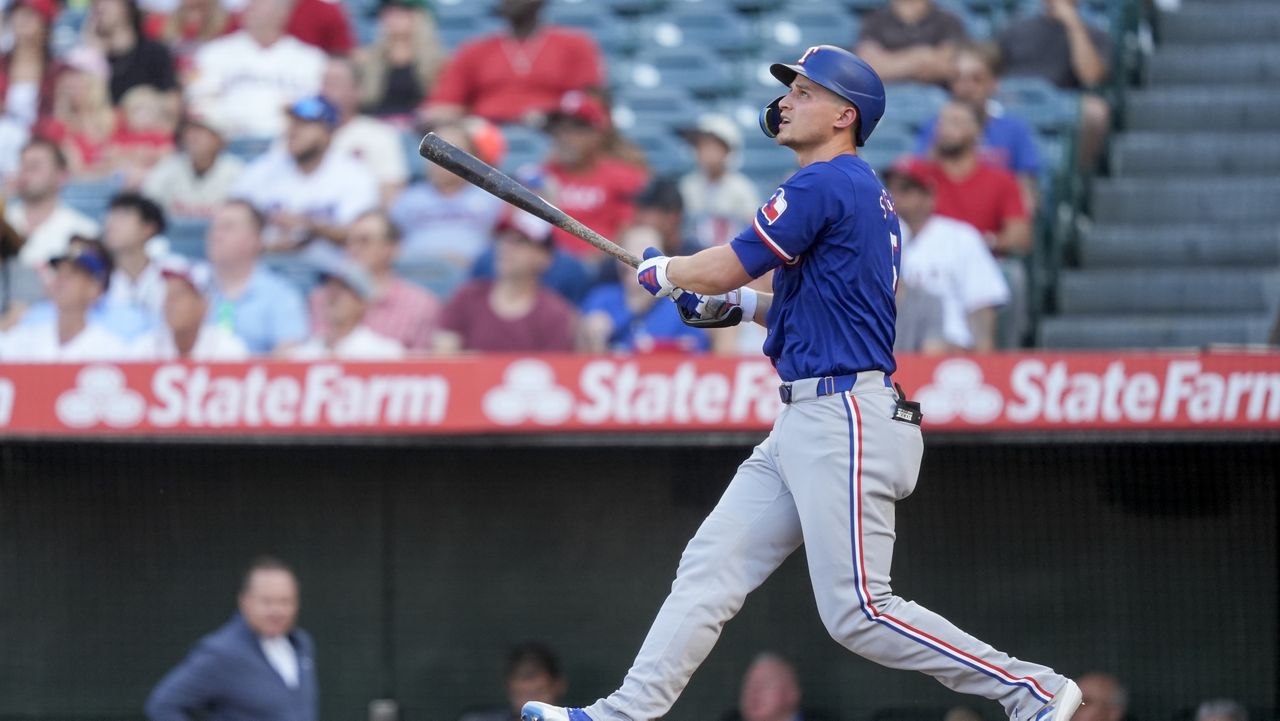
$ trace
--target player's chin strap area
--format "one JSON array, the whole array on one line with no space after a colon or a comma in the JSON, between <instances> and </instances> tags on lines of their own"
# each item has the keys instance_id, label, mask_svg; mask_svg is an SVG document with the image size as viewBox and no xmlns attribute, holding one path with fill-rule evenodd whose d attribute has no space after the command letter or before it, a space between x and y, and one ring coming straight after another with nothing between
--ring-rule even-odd
<instances>
[{"instance_id":1,"label":"player's chin strap area","mask_svg":"<svg viewBox=\"0 0 1280 721\"><path fill-rule=\"evenodd\" d=\"M769 138L775 138L779 132L781 119L780 112L780 101L786 96L780 96L763 108L760 113L759 121L762 132Z\"/></svg>"}]
</instances>

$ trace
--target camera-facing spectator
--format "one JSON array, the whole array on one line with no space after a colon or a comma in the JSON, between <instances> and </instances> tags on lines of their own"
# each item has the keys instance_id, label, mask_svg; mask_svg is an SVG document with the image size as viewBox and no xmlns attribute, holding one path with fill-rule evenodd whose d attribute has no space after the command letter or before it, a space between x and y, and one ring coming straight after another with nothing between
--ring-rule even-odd
<instances>
[{"instance_id":1,"label":"camera-facing spectator","mask_svg":"<svg viewBox=\"0 0 1280 721\"><path fill-rule=\"evenodd\" d=\"M294 285L259 264L265 219L252 205L243 201L233 200L226 203L214 214L207 236L207 254L214 276L210 292L210 321L225 328L241 338L256 356L279 351L303 340L307 335L307 318L303 299Z\"/></svg>"},{"instance_id":2,"label":"camera-facing spectator","mask_svg":"<svg viewBox=\"0 0 1280 721\"><path fill-rule=\"evenodd\" d=\"M212 272L207 264L193 262L177 256L170 256L161 262L161 275L164 282L163 323L134 342L132 350L136 359L146 361L190 360L204 362L246 360L250 354L245 342L225 327L208 323L209 305L208 295L212 289Z\"/></svg>"},{"instance_id":3,"label":"camera-facing spectator","mask_svg":"<svg viewBox=\"0 0 1280 721\"><path fill-rule=\"evenodd\" d=\"M322 333L314 335L304 343L287 351L287 357L297 360L331 359L361 361L392 360L403 358L406 349L396 340L379 334L365 324L366 310L373 299L375 290L372 278L365 270L349 261L332 264L320 272L321 284L318 290L326 328Z\"/></svg>"},{"instance_id":4,"label":"camera-facing spectator","mask_svg":"<svg viewBox=\"0 0 1280 721\"><path fill-rule=\"evenodd\" d=\"M664 298L657 298L633 281L634 269L617 261L617 280L597 286L588 293L581 306L578 349L585 352L598 353L609 351L638 352L705 352L710 347L706 331L685 325L675 304ZM634 226L623 233L618 243L639 258L648 247L661 247L661 239L656 229L646 226Z\"/></svg>"},{"instance_id":5,"label":"camera-facing spectator","mask_svg":"<svg viewBox=\"0 0 1280 721\"><path fill-rule=\"evenodd\" d=\"M558 207L605 237L614 237L629 222L634 211L633 198L647 182L647 173L640 168L605 153L611 124L606 108L596 97L575 91L566 94L548 120L547 129L552 138L552 148L545 169L557 186ZM587 243L560 229L556 229L555 238L559 246L580 257L598 258L600 253Z\"/></svg>"},{"instance_id":6,"label":"camera-facing spectator","mask_svg":"<svg viewBox=\"0 0 1280 721\"><path fill-rule=\"evenodd\" d=\"M780 656L768 652L757 655L743 676L737 710L725 715L725 721L824 721L829 718L819 712L802 708L802 690L795 667Z\"/></svg>"},{"instance_id":7,"label":"camera-facing spectator","mask_svg":"<svg viewBox=\"0 0 1280 721\"><path fill-rule=\"evenodd\" d=\"M135 189L140 187L146 176L162 159L173 154L175 136L180 122L175 114L176 106L166 95L149 86L139 85L127 91L119 106L119 118L109 151L109 167L117 177L121 177L126 188Z\"/></svg>"},{"instance_id":8,"label":"camera-facing spectator","mask_svg":"<svg viewBox=\"0 0 1280 721\"><path fill-rule=\"evenodd\" d=\"M567 689L567 680L562 672L559 660L549 648L540 643L526 641L509 649L504 678L507 701L506 706L464 714L458 721L519 721L521 710L525 703L535 701L557 703Z\"/></svg>"},{"instance_id":9,"label":"camera-facing spectator","mask_svg":"<svg viewBox=\"0 0 1280 721\"><path fill-rule=\"evenodd\" d=\"M943 337L952 350L993 351L996 346L996 309L1009 301L1010 291L998 265L977 231L966 223L934 214L933 181L909 164L900 164L881 173L902 225L900 283L907 286L905 294L918 291L934 294L941 299Z\"/></svg>"},{"instance_id":10,"label":"camera-facing spectator","mask_svg":"<svg viewBox=\"0 0 1280 721\"><path fill-rule=\"evenodd\" d=\"M544 0L501 0L498 10L510 28L463 44L444 68L425 108L425 118L436 121L457 119L466 115L476 115L496 123L523 122L533 124L558 108L565 92L597 89L604 85L603 60L595 41L586 33L573 29L544 25L540 21Z\"/></svg>"},{"instance_id":11,"label":"camera-facing spectator","mask_svg":"<svg viewBox=\"0 0 1280 721\"><path fill-rule=\"evenodd\" d=\"M104 220L102 240L112 259L113 270L110 284L102 305L103 321L113 333L131 341L160 323L163 311L165 285L159 260L167 252L167 242L162 238L166 223L163 211L151 200L137 193L125 192L112 198Z\"/></svg>"},{"instance_id":12,"label":"camera-facing spectator","mask_svg":"<svg viewBox=\"0 0 1280 721\"><path fill-rule=\"evenodd\" d=\"M541 277L551 264L554 248L550 225L524 211L515 210L500 222L496 237L495 276L492 280L479 279L470 281L458 289L444 309L435 343L437 351L444 353L464 351L499 352L534 352L571 351L574 346L576 312L558 293L544 286Z\"/></svg>"},{"instance_id":13,"label":"camera-facing spectator","mask_svg":"<svg viewBox=\"0 0 1280 721\"><path fill-rule=\"evenodd\" d=\"M345 58L331 58L327 63L322 82L321 95L335 107L338 113L338 124L332 139L332 151L350 158L363 165L378 181L381 204L387 208L404 188L408 179L408 169L398 131L387 123L359 113L361 80L359 67L352 60Z\"/></svg>"},{"instance_id":14,"label":"camera-facing spectator","mask_svg":"<svg viewBox=\"0 0 1280 721\"><path fill-rule=\"evenodd\" d=\"M56 0L14 0L4 9L6 29L11 32L12 44L0 57L0 103L5 114L27 127L33 126L39 119L51 115L54 102L55 82L63 67L55 59L50 45L52 24L60 11Z\"/></svg>"},{"instance_id":15,"label":"camera-facing spectator","mask_svg":"<svg viewBox=\"0 0 1280 721\"><path fill-rule=\"evenodd\" d=\"M427 11L425 0L381 0L378 6L377 29L373 43L358 50L354 56L361 70L361 102L366 111L377 116L409 119L423 102L429 90L434 84L446 57L445 50L440 42L434 21Z\"/></svg>"},{"instance_id":16,"label":"camera-facing spectator","mask_svg":"<svg viewBox=\"0 0 1280 721\"><path fill-rule=\"evenodd\" d=\"M1043 0L1044 12L1015 21L1006 27L998 36L1006 76L1031 76L1042 77L1060 88L1071 90L1092 89L1104 83L1110 74L1109 57L1111 42L1106 33L1087 24L1080 15L1077 0ZM1101 96L1086 94L1081 96L1080 137L1079 157L1086 171L1093 167L1103 147L1110 127L1111 111L1106 101Z\"/></svg>"},{"instance_id":17,"label":"camera-facing spectator","mask_svg":"<svg viewBox=\"0 0 1280 721\"><path fill-rule=\"evenodd\" d=\"M19 252L20 261L31 267L41 266L51 258L65 253L70 239L75 235L90 237L98 235L99 226L93 219L62 202L60 194L69 177L68 161L57 143L36 137L28 142L21 153L16 179L16 199L9 201L5 208L5 221L26 239Z\"/></svg>"},{"instance_id":18,"label":"camera-facing spectator","mask_svg":"<svg viewBox=\"0 0 1280 721\"><path fill-rule=\"evenodd\" d=\"M951 100L939 113L934 142L928 158L911 160L915 169L934 181L936 213L965 221L983 233L989 247L998 255L1023 255L1031 248L1031 228L1021 188L1013 173L984 161L978 153L983 119L981 114L972 104Z\"/></svg>"},{"instance_id":19,"label":"camera-facing spectator","mask_svg":"<svg viewBox=\"0 0 1280 721\"><path fill-rule=\"evenodd\" d=\"M351 226L346 247L348 259L369 274L373 292L365 303L364 323L375 332L395 340L409 352L426 352L431 350L441 311L441 303L431 292L399 276L394 267L401 241L399 229L383 211L375 210L361 215ZM309 298L313 335L322 337L329 334L325 294L317 289Z\"/></svg>"},{"instance_id":20,"label":"camera-facing spectator","mask_svg":"<svg viewBox=\"0 0 1280 721\"><path fill-rule=\"evenodd\" d=\"M953 13L938 6L931 0L890 0L889 4L867 15L863 20L855 52L872 66L885 82L907 81L944 84L952 73L953 54L957 45L965 40L967 35L962 19Z\"/></svg>"},{"instance_id":21,"label":"camera-facing spectator","mask_svg":"<svg viewBox=\"0 0 1280 721\"><path fill-rule=\"evenodd\" d=\"M698 245L704 248L727 244L747 224L751 222L759 206L758 191L747 177L733 169L741 151L742 137L737 125L729 117L708 114L699 118L696 129L685 134L693 148L697 167L679 180L679 188L685 211L694 227Z\"/></svg>"},{"instance_id":22,"label":"camera-facing spectator","mask_svg":"<svg viewBox=\"0 0 1280 721\"><path fill-rule=\"evenodd\" d=\"M1013 172L1018 178L1024 189L1024 199L1028 201L1028 215L1033 217L1037 181L1041 168L1041 162L1033 131L1023 120L1006 112L1002 105L994 99L997 89L1000 60L998 47L986 44L965 43L957 49L955 57L955 72L950 84L951 98L968 103L981 111L983 120L980 154L984 160ZM918 154L926 154L933 144L937 117L921 126L917 149Z\"/></svg>"},{"instance_id":23,"label":"camera-facing spectator","mask_svg":"<svg viewBox=\"0 0 1280 721\"><path fill-rule=\"evenodd\" d=\"M111 172L111 141L118 127L119 119L109 97L108 81L109 67L100 52L86 46L79 46L67 54L64 67L56 79L52 113L36 124L35 133L58 143L66 156L72 175L78 177L100 177Z\"/></svg>"},{"instance_id":24,"label":"camera-facing spectator","mask_svg":"<svg viewBox=\"0 0 1280 721\"><path fill-rule=\"evenodd\" d=\"M142 183L142 193L158 202L169 216L187 218L210 218L218 207L228 199L244 168L244 161L225 151L225 138L213 118L190 112L182 123L179 132L179 152L168 156L159 162L148 174Z\"/></svg>"},{"instance_id":25,"label":"camera-facing spectator","mask_svg":"<svg viewBox=\"0 0 1280 721\"><path fill-rule=\"evenodd\" d=\"M129 90L139 86L148 86L159 92L176 91L175 63L169 50L163 43L147 38L143 31L143 14L135 0L92 0L84 28L86 43L104 53L110 67L109 88L112 104L118 105Z\"/></svg>"},{"instance_id":26,"label":"camera-facing spectator","mask_svg":"<svg viewBox=\"0 0 1280 721\"><path fill-rule=\"evenodd\" d=\"M1116 677L1108 673L1093 671L1078 677L1077 682L1083 697L1083 704L1073 716L1072 721L1123 721L1128 712L1128 691Z\"/></svg>"},{"instance_id":27,"label":"camera-facing spectator","mask_svg":"<svg viewBox=\"0 0 1280 721\"><path fill-rule=\"evenodd\" d=\"M319 262L330 261L340 256L338 249L345 240L348 225L360 214L379 205L377 180L359 162L334 150L332 140L339 118L337 109L324 97L312 96L297 101L288 108L288 124L282 145L271 150L248 165L238 181L234 196L248 200L268 218L268 229L265 238L268 248L275 251L294 251L306 246L307 255Z\"/></svg>"},{"instance_id":28,"label":"camera-facing spectator","mask_svg":"<svg viewBox=\"0 0 1280 721\"><path fill-rule=\"evenodd\" d=\"M111 272L111 260L99 242L78 237L69 244L65 253L49 260L52 271L50 298L53 312L37 319L25 320L0 337L0 360L7 362L82 362L128 359L131 355L125 342L101 324L90 318L90 311L107 289Z\"/></svg>"},{"instance_id":29,"label":"camera-facing spectator","mask_svg":"<svg viewBox=\"0 0 1280 721\"><path fill-rule=\"evenodd\" d=\"M263 557L255 560L243 578L238 598L238 612L225 625L201 639L183 661L166 674L152 692L145 705L149 721L188 721L199 717L215 721L315 721L318 717L318 696L314 644L309 634L296 625L299 606L299 586L294 572L277 558Z\"/></svg>"},{"instance_id":30,"label":"camera-facing spectator","mask_svg":"<svg viewBox=\"0 0 1280 721\"><path fill-rule=\"evenodd\" d=\"M390 211L392 219L405 233L401 258L411 262L439 262L449 265L460 279L464 277L478 257L490 247L494 229L505 207L502 201L436 164L425 160L426 164L426 182L414 184L399 196ZM474 154L476 147L461 124L446 124L434 130L441 138Z\"/></svg>"},{"instance_id":31,"label":"camera-facing spectator","mask_svg":"<svg viewBox=\"0 0 1280 721\"><path fill-rule=\"evenodd\" d=\"M279 136L284 128L284 117L280 110L297 100L318 93L325 62L325 53L285 33L285 24L292 7L290 0L249 0L241 18L243 30L209 41L195 55L191 79L186 86L188 105L201 113L216 119L231 138L249 137L268 138Z\"/></svg>"},{"instance_id":32,"label":"camera-facing spectator","mask_svg":"<svg viewBox=\"0 0 1280 721\"><path fill-rule=\"evenodd\" d=\"M1195 721L1249 721L1249 714L1246 708L1240 703L1232 699L1224 698L1217 698L1204 701L1198 705L1195 715Z\"/></svg>"}]
</instances>

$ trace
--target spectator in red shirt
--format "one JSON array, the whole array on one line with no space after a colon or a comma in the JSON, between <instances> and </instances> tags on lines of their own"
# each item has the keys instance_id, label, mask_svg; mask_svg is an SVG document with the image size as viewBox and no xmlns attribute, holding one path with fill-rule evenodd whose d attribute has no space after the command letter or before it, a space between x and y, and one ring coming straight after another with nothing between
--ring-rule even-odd
<instances>
[{"instance_id":1,"label":"spectator in red shirt","mask_svg":"<svg viewBox=\"0 0 1280 721\"><path fill-rule=\"evenodd\" d=\"M174 59L178 77L183 78L191 69L195 53L204 43L240 29L238 21L218 0L179 0L176 8L168 14L158 13L149 14L144 23L144 30L146 35L167 45Z\"/></svg>"},{"instance_id":2,"label":"spectator in red shirt","mask_svg":"<svg viewBox=\"0 0 1280 721\"><path fill-rule=\"evenodd\" d=\"M110 102L109 89L109 67L106 60L100 53L85 46L79 46L68 54L65 67L58 74L51 113L37 124L34 133L58 143L68 158L73 176L94 177L105 175L111 171L110 144L118 125L118 118Z\"/></svg>"},{"instance_id":3,"label":"spectator in red shirt","mask_svg":"<svg viewBox=\"0 0 1280 721\"><path fill-rule=\"evenodd\" d=\"M29 127L52 112L56 80L62 68L54 59L50 46L50 27L59 11L55 0L16 0L8 5L5 12L5 24L12 34L12 47L0 57L0 105L6 115Z\"/></svg>"},{"instance_id":4,"label":"spectator in red shirt","mask_svg":"<svg viewBox=\"0 0 1280 721\"><path fill-rule=\"evenodd\" d=\"M350 24L341 4L338 0L294 0L292 10L285 28L286 33L331 55L346 55L356 48Z\"/></svg>"},{"instance_id":5,"label":"spectator in red shirt","mask_svg":"<svg viewBox=\"0 0 1280 721\"><path fill-rule=\"evenodd\" d=\"M449 120L464 115L476 115L497 123L521 122L534 123L556 108L565 92L600 88L603 84L603 62L597 45L591 37L577 30L539 24L543 0L502 0L498 11L510 24L510 31L497 33L464 44L445 67L424 111L427 120Z\"/></svg>"},{"instance_id":6,"label":"spectator in red shirt","mask_svg":"<svg viewBox=\"0 0 1280 721\"><path fill-rule=\"evenodd\" d=\"M607 155L605 151L610 123L605 107L596 99L584 93L572 91L564 96L558 110L551 115L547 127L553 139L551 154L545 169L557 187L558 207L605 237L614 238L634 213L633 198L647 183L647 174L640 168ZM557 228L556 241L561 247L574 255L597 257L598 253L590 245Z\"/></svg>"},{"instance_id":7,"label":"spectator in red shirt","mask_svg":"<svg viewBox=\"0 0 1280 721\"><path fill-rule=\"evenodd\" d=\"M1023 255L1031 249L1030 223L1025 207L1021 188L1015 176L1007 170L982 161L979 152L982 127L981 114L973 105L953 100L943 108L938 117L934 141L929 158L912 160L914 168L935 182L936 214L965 221L980 231L996 255Z\"/></svg>"},{"instance_id":8,"label":"spectator in red shirt","mask_svg":"<svg viewBox=\"0 0 1280 721\"><path fill-rule=\"evenodd\" d=\"M554 247L550 225L518 209L505 218L499 227L494 280L472 280L459 288L445 308L435 343L437 351L444 353L464 351L500 352L564 352L573 350L577 317L573 307L558 294L543 285L541 276L551 263Z\"/></svg>"},{"instance_id":9,"label":"spectator in red shirt","mask_svg":"<svg viewBox=\"0 0 1280 721\"><path fill-rule=\"evenodd\" d=\"M373 288L367 303L363 323L379 334L397 341L407 350L415 352L430 352L439 321L441 303L431 292L402 278L394 269L401 237L399 229L383 210L371 210L358 217L351 226L345 247L350 260L368 274ZM313 335L321 338L328 334L324 295L318 287L309 297Z\"/></svg>"}]
</instances>

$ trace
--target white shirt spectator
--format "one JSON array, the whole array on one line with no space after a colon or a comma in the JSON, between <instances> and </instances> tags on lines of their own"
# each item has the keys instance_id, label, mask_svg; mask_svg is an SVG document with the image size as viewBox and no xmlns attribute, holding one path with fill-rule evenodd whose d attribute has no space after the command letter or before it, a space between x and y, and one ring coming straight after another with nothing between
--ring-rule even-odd
<instances>
[{"instance_id":1,"label":"white shirt spectator","mask_svg":"<svg viewBox=\"0 0 1280 721\"><path fill-rule=\"evenodd\" d=\"M215 120L227 133L228 137L276 137L283 131L285 122L284 108L294 100L318 92L325 60L323 52L290 36L284 36L268 47L263 47L244 30L210 41L197 52L194 59L194 78L187 87L187 101L200 113Z\"/></svg>"},{"instance_id":2,"label":"white shirt spectator","mask_svg":"<svg viewBox=\"0 0 1280 721\"><path fill-rule=\"evenodd\" d=\"M977 230L967 223L935 215L930 217L918 234L913 237L908 227L903 223L903 246L901 258L901 281L911 287L927 289L941 298L943 313L943 335L948 343L964 348L973 347L973 338L969 328L968 314L981 308L1004 305L1010 298L1009 288L996 261Z\"/></svg>"},{"instance_id":3,"label":"white shirt spectator","mask_svg":"<svg viewBox=\"0 0 1280 721\"><path fill-rule=\"evenodd\" d=\"M361 164L350 158L329 150L320 165L310 174L301 173L292 157L280 146L250 164L240 178L233 195L248 201L269 217L277 211L302 214L316 220L343 225L349 224L363 212L377 207L379 200L377 181Z\"/></svg>"},{"instance_id":4,"label":"white shirt spectator","mask_svg":"<svg viewBox=\"0 0 1280 721\"><path fill-rule=\"evenodd\" d=\"M125 271L117 267L112 271L109 284L104 299L107 304L131 307L157 319L162 315L165 295L165 281L161 273L161 263L151 259L136 279L131 278Z\"/></svg>"},{"instance_id":5,"label":"white shirt spectator","mask_svg":"<svg viewBox=\"0 0 1280 721\"><path fill-rule=\"evenodd\" d=\"M243 160L224 152L203 175L196 175L189 157L184 154L170 155L159 162L147 175L142 186L142 193L161 205L168 216L192 218L211 218L215 210L230 197L236 182L245 168Z\"/></svg>"},{"instance_id":6,"label":"white shirt spectator","mask_svg":"<svg viewBox=\"0 0 1280 721\"><path fill-rule=\"evenodd\" d=\"M201 328L188 359L201 362L240 361L248 359L251 355L245 342L225 327L208 324ZM161 327L150 332L138 339L131 347L135 359L143 361L167 361L179 359L179 354L170 330L166 327Z\"/></svg>"},{"instance_id":7,"label":"white shirt spectator","mask_svg":"<svg viewBox=\"0 0 1280 721\"><path fill-rule=\"evenodd\" d=\"M407 182L409 174L404 150L398 132L390 124L365 116L356 116L336 130L331 141L330 151L349 157L365 166L380 184L403 184Z\"/></svg>"},{"instance_id":8,"label":"white shirt spectator","mask_svg":"<svg viewBox=\"0 0 1280 721\"><path fill-rule=\"evenodd\" d=\"M15 173L18 167L22 148L28 142L30 135L28 127L8 116L0 116L0 179L7 180Z\"/></svg>"},{"instance_id":9,"label":"white shirt spectator","mask_svg":"<svg viewBox=\"0 0 1280 721\"><path fill-rule=\"evenodd\" d=\"M404 234L400 258L404 261L427 260L447 260L463 268L470 268L473 263L491 244L493 231L504 208L504 202L472 184L451 195L442 195L431 185L423 183L412 186L401 194L390 210L391 217Z\"/></svg>"},{"instance_id":10,"label":"white shirt spectator","mask_svg":"<svg viewBox=\"0 0 1280 721\"><path fill-rule=\"evenodd\" d=\"M362 361L393 360L404 358L405 350L399 342L379 334L364 325L359 325L337 342L333 348L329 349L322 338L314 337L288 352L289 357L295 360L319 360L328 359Z\"/></svg>"},{"instance_id":11,"label":"white shirt spectator","mask_svg":"<svg viewBox=\"0 0 1280 721\"><path fill-rule=\"evenodd\" d=\"M0 360L7 362L25 362L34 363L57 362L73 363L99 361L120 361L130 359L131 353L125 342L98 324L89 322L82 331L65 344L59 342L56 322L40 322L19 325L0 337Z\"/></svg>"},{"instance_id":12,"label":"white shirt spectator","mask_svg":"<svg viewBox=\"0 0 1280 721\"><path fill-rule=\"evenodd\" d=\"M726 171L717 181L710 181L707 176L699 172L688 173L679 180L679 188L685 215L693 221L697 241L703 247L712 247L726 244L736 236L746 224L751 223L761 203L757 189L746 176L734 171Z\"/></svg>"},{"instance_id":13,"label":"white shirt spectator","mask_svg":"<svg viewBox=\"0 0 1280 721\"><path fill-rule=\"evenodd\" d=\"M66 204L59 204L52 214L32 233L29 227L24 206L19 200L7 205L5 212L6 221L18 232L28 237L18 254L21 262L32 267L42 266L50 259L65 254L70 238L75 234L94 238L101 232L97 222Z\"/></svg>"},{"instance_id":14,"label":"white shirt spectator","mask_svg":"<svg viewBox=\"0 0 1280 721\"><path fill-rule=\"evenodd\" d=\"M260 639L261 648L270 664L282 678L286 685L292 689L297 688L299 681L299 665L296 651L287 637L283 636Z\"/></svg>"}]
</instances>

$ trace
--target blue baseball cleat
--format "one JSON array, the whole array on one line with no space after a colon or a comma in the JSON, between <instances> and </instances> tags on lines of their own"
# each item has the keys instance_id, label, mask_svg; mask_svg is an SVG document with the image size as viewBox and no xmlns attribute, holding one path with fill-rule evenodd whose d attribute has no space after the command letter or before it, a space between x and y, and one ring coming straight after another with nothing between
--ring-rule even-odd
<instances>
[{"instance_id":1,"label":"blue baseball cleat","mask_svg":"<svg viewBox=\"0 0 1280 721\"><path fill-rule=\"evenodd\" d=\"M524 705L521 712L521 721L593 721L581 708L565 708L539 702L529 702Z\"/></svg>"}]
</instances>

